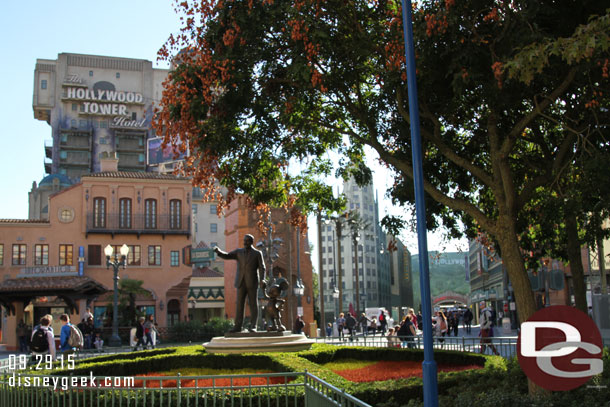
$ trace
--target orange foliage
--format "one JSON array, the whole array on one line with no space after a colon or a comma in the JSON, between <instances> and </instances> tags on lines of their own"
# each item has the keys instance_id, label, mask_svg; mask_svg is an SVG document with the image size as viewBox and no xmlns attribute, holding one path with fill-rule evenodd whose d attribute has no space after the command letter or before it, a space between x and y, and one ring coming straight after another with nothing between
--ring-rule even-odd
<instances>
[{"instance_id":1,"label":"orange foliage","mask_svg":"<svg viewBox=\"0 0 610 407\"><path fill-rule=\"evenodd\" d=\"M498 61L491 65L491 67L493 72L499 88L502 89L503 63Z\"/></svg>"}]
</instances>

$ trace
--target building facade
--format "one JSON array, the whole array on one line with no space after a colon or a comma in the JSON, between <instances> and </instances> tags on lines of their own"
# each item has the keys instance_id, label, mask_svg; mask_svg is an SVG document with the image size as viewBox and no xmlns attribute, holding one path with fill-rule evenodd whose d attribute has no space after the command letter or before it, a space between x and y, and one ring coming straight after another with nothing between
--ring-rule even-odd
<instances>
[{"instance_id":1,"label":"building facade","mask_svg":"<svg viewBox=\"0 0 610 407\"><path fill-rule=\"evenodd\" d=\"M391 314L396 321L401 320L406 314L406 307L415 308L413 293L411 258L410 252L398 238L388 235L386 240L394 240L396 249L389 253L390 265L391 301Z\"/></svg>"},{"instance_id":2,"label":"building facade","mask_svg":"<svg viewBox=\"0 0 610 407\"><path fill-rule=\"evenodd\" d=\"M33 110L35 119L46 121L51 127L52 142L45 145L45 154L50 161L45 162L45 172L49 174L60 174L76 180L83 174L100 171L100 153L117 154L119 171L145 171L149 169L147 163L147 144L154 136L151 127L154 103L161 99L162 85L169 70L152 68L152 62L146 60L66 53L62 53L55 59L37 59L34 75ZM154 163L162 153L157 149L154 157L149 157L148 163Z\"/></svg>"},{"instance_id":3,"label":"building facade","mask_svg":"<svg viewBox=\"0 0 610 407\"><path fill-rule=\"evenodd\" d=\"M359 186L351 179L343 183L343 193L347 200L347 210L356 212L366 227L358 231L359 238L356 242L353 231L344 221L341 228L340 254L338 246L339 235L336 222L322 223L322 229L319 253L322 257L322 271L321 269L325 308L325 321L332 321L341 312L349 311L351 306L354 311L375 307L391 308L391 277L389 255L386 246L385 236L379 225L378 204L372 184L363 187ZM342 309L338 309L338 300L333 297L333 291L336 287L342 294ZM356 269L358 273L359 299L356 292ZM339 270L341 274L341 286L339 286Z\"/></svg>"},{"instance_id":4,"label":"building facade","mask_svg":"<svg viewBox=\"0 0 610 407\"><path fill-rule=\"evenodd\" d=\"M129 247L126 268L120 270L120 279L140 280L147 294L138 296L136 305L142 313L153 314L160 327L170 326L188 315L187 295L192 272L191 267L183 264L182 253L191 240L191 184L189 179L153 173L107 171L82 176L79 182L50 196L47 220L0 220L0 270L3 280L0 284L0 301L5 311L2 325L3 341L10 349L16 346L15 329L18 321L22 319L32 327L42 315L49 313L56 317L65 312L75 321L80 321L87 305L94 312L97 326L109 325L109 304L113 281L113 271L106 266L104 248L111 244L116 254L123 243Z\"/></svg>"}]
</instances>

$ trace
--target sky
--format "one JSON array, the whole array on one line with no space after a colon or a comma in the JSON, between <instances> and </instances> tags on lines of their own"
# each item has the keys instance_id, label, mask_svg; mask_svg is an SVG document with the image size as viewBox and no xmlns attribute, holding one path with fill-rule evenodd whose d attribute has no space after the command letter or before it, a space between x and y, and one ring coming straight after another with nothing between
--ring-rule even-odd
<instances>
[{"instance_id":1,"label":"sky","mask_svg":"<svg viewBox=\"0 0 610 407\"><path fill-rule=\"evenodd\" d=\"M26 2L0 1L0 32L3 39L0 48L3 59L0 65L0 157L0 186L4 196L0 201L0 219L24 219L28 217L28 193L31 189L33 181L39 182L44 176L44 144L51 141L51 129L48 123L34 119L32 105L34 69L37 59L56 59L59 53L75 53L151 60L154 67L167 68L167 64L157 61L157 52L171 34L179 32L180 26L179 16L174 12L172 0L85 1L81 0L31 0ZM393 207L384 194L391 180L383 169L371 160L375 175L374 186L379 192L381 218L386 214L404 214L406 209ZM445 251L467 250L466 241L444 241L439 233L429 233L427 249ZM406 232L400 238L413 254L417 253L417 238L414 233ZM309 236L316 237L314 228Z\"/></svg>"}]
</instances>

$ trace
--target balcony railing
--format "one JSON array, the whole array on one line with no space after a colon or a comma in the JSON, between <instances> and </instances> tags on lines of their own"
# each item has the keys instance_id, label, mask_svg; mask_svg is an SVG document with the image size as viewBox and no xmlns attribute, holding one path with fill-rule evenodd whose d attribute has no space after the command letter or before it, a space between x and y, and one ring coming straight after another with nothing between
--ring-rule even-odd
<instances>
[{"instance_id":1,"label":"balcony railing","mask_svg":"<svg viewBox=\"0 0 610 407\"><path fill-rule=\"evenodd\" d=\"M153 217L142 214L134 214L129 217L121 214L107 214L104 216L94 216L93 212L87 213L87 222L86 227L87 233L133 234L167 234L190 235L191 229L191 220L189 215L176 216L172 216L168 214Z\"/></svg>"}]
</instances>

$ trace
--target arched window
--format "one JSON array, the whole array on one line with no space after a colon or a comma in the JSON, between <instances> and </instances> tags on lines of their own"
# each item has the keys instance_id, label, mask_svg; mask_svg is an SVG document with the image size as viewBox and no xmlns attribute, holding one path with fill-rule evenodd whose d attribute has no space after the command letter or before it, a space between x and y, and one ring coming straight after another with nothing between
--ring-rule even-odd
<instances>
[{"instance_id":1,"label":"arched window","mask_svg":"<svg viewBox=\"0 0 610 407\"><path fill-rule=\"evenodd\" d=\"M93 228L106 228L106 199L102 197L97 197L93 199Z\"/></svg>"},{"instance_id":2,"label":"arched window","mask_svg":"<svg viewBox=\"0 0 610 407\"><path fill-rule=\"evenodd\" d=\"M170 200L170 229L181 229L181 201L176 199L172 199L174 200Z\"/></svg>"},{"instance_id":3,"label":"arched window","mask_svg":"<svg viewBox=\"0 0 610 407\"><path fill-rule=\"evenodd\" d=\"M157 229L157 201L154 199L145 199L145 229Z\"/></svg>"},{"instance_id":4,"label":"arched window","mask_svg":"<svg viewBox=\"0 0 610 407\"><path fill-rule=\"evenodd\" d=\"M124 229L131 229L132 225L132 220L131 222L132 214L132 200L129 198L121 198L119 201L119 228Z\"/></svg>"}]
</instances>

